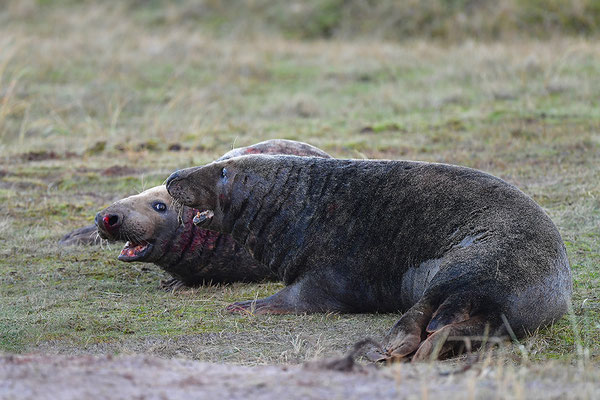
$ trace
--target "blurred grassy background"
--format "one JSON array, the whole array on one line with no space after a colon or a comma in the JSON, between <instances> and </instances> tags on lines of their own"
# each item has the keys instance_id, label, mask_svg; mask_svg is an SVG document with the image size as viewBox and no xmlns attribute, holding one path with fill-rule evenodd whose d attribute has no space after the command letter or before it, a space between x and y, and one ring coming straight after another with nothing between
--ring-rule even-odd
<instances>
[{"instance_id":1,"label":"blurred grassy background","mask_svg":"<svg viewBox=\"0 0 600 400\"><path fill-rule=\"evenodd\" d=\"M246 317L222 312L228 302L273 293L278 284L207 287L175 294L157 291L157 281L162 275L154 266L117 263L118 248L57 248L59 235L92 221L94 213L115 200L161 183L174 169L209 162L233 147L278 137L307 141L339 157L400 158L453 163L482 169L516 184L544 207L557 224L565 240L574 276L573 314L509 350L517 359L598 361L600 356L600 186L600 53L598 1L333 1L291 2L93 1L0 1L0 298L0 350L64 352L141 352L244 363L294 362L341 351L364 335L381 337L399 315L335 315Z\"/></svg>"},{"instance_id":2,"label":"blurred grassy background","mask_svg":"<svg viewBox=\"0 0 600 400\"><path fill-rule=\"evenodd\" d=\"M120 8L141 22L154 27L169 26L175 24L199 28L205 33L226 37L265 34L297 39L317 39L330 38L343 39L372 38L397 41L415 37L431 39L456 40L475 37L479 39L504 39L519 36L538 38L547 38L559 35L597 35L600 28L600 3L595 0L413 0L404 1L384 0L329 0L283 1L256 0L244 1L210 0L199 1L179 0L127 0L113 3L111 7ZM10 3L9 7L21 16L34 19L54 7L84 7L98 2L70 0L27 0Z\"/></svg>"}]
</instances>

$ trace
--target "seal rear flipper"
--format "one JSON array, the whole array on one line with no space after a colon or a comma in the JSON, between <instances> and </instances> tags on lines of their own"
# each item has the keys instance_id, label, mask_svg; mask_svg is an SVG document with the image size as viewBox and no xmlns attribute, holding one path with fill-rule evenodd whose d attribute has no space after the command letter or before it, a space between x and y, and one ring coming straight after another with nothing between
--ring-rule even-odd
<instances>
[{"instance_id":1,"label":"seal rear flipper","mask_svg":"<svg viewBox=\"0 0 600 400\"><path fill-rule=\"evenodd\" d=\"M440 359L459 352L466 345L468 351L476 348L491 337L502 333L503 325L496 310L489 307L481 307L482 299L473 292L460 292L449 295L439 306L435 307L432 300L424 297L404 314L388 335L386 341L385 352L376 359L370 357L373 361L402 360L422 361L430 359Z\"/></svg>"},{"instance_id":2,"label":"seal rear flipper","mask_svg":"<svg viewBox=\"0 0 600 400\"><path fill-rule=\"evenodd\" d=\"M88 226L82 227L74 230L64 235L59 241L59 245L65 246L76 245L95 245L100 244L102 240L98 234L98 227L94 224Z\"/></svg>"},{"instance_id":3,"label":"seal rear flipper","mask_svg":"<svg viewBox=\"0 0 600 400\"><path fill-rule=\"evenodd\" d=\"M480 314L463 321L446 325L437 330L421 343L418 349L412 358L412 362L440 359L449 356L450 354L459 352L461 348L466 347L467 351L477 348L491 336L495 336L502 330L502 323L498 317L484 314Z\"/></svg>"},{"instance_id":4,"label":"seal rear flipper","mask_svg":"<svg viewBox=\"0 0 600 400\"><path fill-rule=\"evenodd\" d=\"M432 333L437 331L447 325L459 323L465 321L470 318L472 310L476 308L471 300L469 293L456 293L447 297L434 313L426 328L427 333Z\"/></svg>"},{"instance_id":5,"label":"seal rear flipper","mask_svg":"<svg viewBox=\"0 0 600 400\"><path fill-rule=\"evenodd\" d=\"M390 359L394 359L398 360L408 357L417 350L425 335L425 329L432 316L434 310L428 300L422 299L404 313L400 319L394 326L386 336L384 349L385 353L380 358L374 361L382 361Z\"/></svg>"}]
</instances>

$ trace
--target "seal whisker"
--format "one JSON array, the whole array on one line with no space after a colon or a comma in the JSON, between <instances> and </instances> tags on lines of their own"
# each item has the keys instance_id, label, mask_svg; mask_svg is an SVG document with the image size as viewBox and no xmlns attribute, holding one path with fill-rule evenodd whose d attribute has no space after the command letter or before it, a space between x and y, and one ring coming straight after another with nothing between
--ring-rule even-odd
<instances>
[{"instance_id":1,"label":"seal whisker","mask_svg":"<svg viewBox=\"0 0 600 400\"><path fill-rule=\"evenodd\" d=\"M184 225L183 215L184 211L184 206L181 202L174 198L173 197L172 203L172 207L175 211L177 216L177 220L180 225Z\"/></svg>"}]
</instances>

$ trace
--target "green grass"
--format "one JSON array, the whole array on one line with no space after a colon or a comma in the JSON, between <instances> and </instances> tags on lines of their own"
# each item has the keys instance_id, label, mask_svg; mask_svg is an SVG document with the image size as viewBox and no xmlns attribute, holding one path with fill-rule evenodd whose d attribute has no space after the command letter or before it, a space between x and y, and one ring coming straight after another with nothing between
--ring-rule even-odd
<instances>
[{"instance_id":1,"label":"green grass","mask_svg":"<svg viewBox=\"0 0 600 400\"><path fill-rule=\"evenodd\" d=\"M251 364L300 361L320 355L339 353L363 336L382 337L399 315L243 316L226 314L222 308L231 301L268 295L282 286L275 284L240 284L165 294L156 287L163 274L155 266L117 262L118 247L58 249L56 242L63 233L91 222L96 211L116 200L160 183L175 169L209 162L233 147L278 137L308 141L338 157L401 158L453 163L482 169L516 184L544 207L558 226L566 243L574 278L573 315L523 341L523 348L509 347L510 354L536 361L550 359L600 361L600 199L600 79L600 45L594 40L556 37L548 41L526 40L483 43L470 41L448 45L422 39L396 43L367 39L305 42L273 36L262 30L256 36L213 36L176 18L154 25L148 22L152 9L136 9L133 13L85 2L69 8L12 6L0 12L0 251L0 350L15 352L140 352ZM180 151L168 150L173 143L184 148Z\"/></svg>"}]
</instances>

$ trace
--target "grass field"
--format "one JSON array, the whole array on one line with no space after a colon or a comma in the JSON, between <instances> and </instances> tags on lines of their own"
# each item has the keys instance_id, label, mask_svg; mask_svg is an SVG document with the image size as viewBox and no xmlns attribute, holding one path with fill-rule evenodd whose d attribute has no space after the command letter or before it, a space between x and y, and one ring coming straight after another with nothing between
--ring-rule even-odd
<instances>
[{"instance_id":1,"label":"grass field","mask_svg":"<svg viewBox=\"0 0 600 400\"><path fill-rule=\"evenodd\" d=\"M338 157L408 159L453 163L481 169L515 184L541 204L559 227L566 244L574 278L572 315L505 350L509 358L522 361L557 360L588 365L600 364L600 66L600 41L580 38L524 39L485 43L471 40L450 44L415 38L399 43L374 40L301 41L280 36L213 36L194 28L193 24L163 23L153 26L141 14L89 4L67 8L8 7L0 18L0 351L66 353L145 353L242 364L296 363L345 351L351 343L365 336L380 338L400 316L396 315L354 315L246 316L226 314L223 309L229 302L274 293L280 284L239 284L166 293L156 287L163 274L152 265L122 263L116 260L120 246L59 248L56 240L70 230L90 223L98 210L120 198L161 183L175 169L209 162L230 149L275 137L307 141Z\"/></svg>"}]
</instances>

